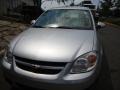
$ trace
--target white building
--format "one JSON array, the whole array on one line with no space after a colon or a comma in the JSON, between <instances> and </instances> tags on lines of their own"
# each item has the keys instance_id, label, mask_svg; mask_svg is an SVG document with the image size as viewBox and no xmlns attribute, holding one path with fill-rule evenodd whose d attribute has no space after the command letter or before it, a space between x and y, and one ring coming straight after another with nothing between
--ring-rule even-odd
<instances>
[{"instance_id":1,"label":"white building","mask_svg":"<svg viewBox=\"0 0 120 90\"><path fill-rule=\"evenodd\" d=\"M44 10L46 10L50 8L56 7L69 6L73 1L73 0L68 0L65 4L63 3L57 3L57 0L42 0L43 4L42 2L41 8ZM83 1L84 1L92 2L93 3L89 5L93 6L94 4L96 9L99 5L100 1L101 0L74 0L74 1L74 5L78 5Z\"/></svg>"}]
</instances>

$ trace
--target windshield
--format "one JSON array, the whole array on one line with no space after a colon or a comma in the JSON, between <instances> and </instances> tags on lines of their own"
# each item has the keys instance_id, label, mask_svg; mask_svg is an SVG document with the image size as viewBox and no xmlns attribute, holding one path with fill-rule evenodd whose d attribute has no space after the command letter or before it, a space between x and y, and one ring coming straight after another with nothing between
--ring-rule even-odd
<instances>
[{"instance_id":1,"label":"windshield","mask_svg":"<svg viewBox=\"0 0 120 90\"><path fill-rule=\"evenodd\" d=\"M93 29L92 18L91 20L90 12L86 10L66 9L56 9L52 10L49 10L45 12L45 13L41 15L33 26L33 27L44 28L42 27L49 28L58 28L73 29L80 29L84 30L82 29L86 30Z\"/></svg>"}]
</instances>

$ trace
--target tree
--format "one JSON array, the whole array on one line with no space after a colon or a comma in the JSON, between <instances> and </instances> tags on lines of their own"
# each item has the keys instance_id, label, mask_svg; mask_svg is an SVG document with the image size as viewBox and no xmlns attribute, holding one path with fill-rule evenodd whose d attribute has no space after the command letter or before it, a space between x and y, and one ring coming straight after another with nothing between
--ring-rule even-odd
<instances>
[{"instance_id":1,"label":"tree","mask_svg":"<svg viewBox=\"0 0 120 90\"><path fill-rule=\"evenodd\" d=\"M75 0L72 0L72 2L70 6L74 6L75 4L74 5Z\"/></svg>"},{"instance_id":2,"label":"tree","mask_svg":"<svg viewBox=\"0 0 120 90\"><path fill-rule=\"evenodd\" d=\"M34 6L41 7L42 1L43 0L33 0Z\"/></svg>"},{"instance_id":3,"label":"tree","mask_svg":"<svg viewBox=\"0 0 120 90\"><path fill-rule=\"evenodd\" d=\"M106 0L103 2L101 2L101 6L102 10L101 8L101 13L103 16L107 16L106 17L111 15L110 12L111 14L110 8L112 5L112 0Z\"/></svg>"},{"instance_id":4,"label":"tree","mask_svg":"<svg viewBox=\"0 0 120 90\"><path fill-rule=\"evenodd\" d=\"M120 0L118 0L116 4L117 7L120 8Z\"/></svg>"},{"instance_id":5,"label":"tree","mask_svg":"<svg viewBox=\"0 0 120 90\"><path fill-rule=\"evenodd\" d=\"M62 3L61 2L65 4L67 1L70 1L68 0L57 0L58 3ZM73 0L73 1L74 1L75 0Z\"/></svg>"},{"instance_id":6,"label":"tree","mask_svg":"<svg viewBox=\"0 0 120 90\"><path fill-rule=\"evenodd\" d=\"M33 0L34 6L42 7L41 6L41 4L45 1L39 0ZM64 3L64 4L68 1L70 0L57 0L57 3L61 4L59 3ZM54 0L51 0L52 3ZM74 2L75 0L72 1Z\"/></svg>"},{"instance_id":7,"label":"tree","mask_svg":"<svg viewBox=\"0 0 120 90\"><path fill-rule=\"evenodd\" d=\"M116 8L114 12L116 17L120 17L120 0L117 0L116 5L115 3Z\"/></svg>"}]
</instances>

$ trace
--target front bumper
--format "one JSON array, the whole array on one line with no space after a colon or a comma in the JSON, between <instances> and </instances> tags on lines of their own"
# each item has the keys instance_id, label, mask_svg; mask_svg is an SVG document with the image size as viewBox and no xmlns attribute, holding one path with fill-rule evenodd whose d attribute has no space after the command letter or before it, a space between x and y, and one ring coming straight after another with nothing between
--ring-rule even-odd
<instances>
[{"instance_id":1,"label":"front bumper","mask_svg":"<svg viewBox=\"0 0 120 90\"><path fill-rule=\"evenodd\" d=\"M72 90L82 90L89 87L95 80L96 79L98 71L99 71L97 67L96 70L93 72L92 71L88 73L90 73L92 72L92 74L90 75L86 78L81 79L77 80L67 80L66 78L66 80L62 78L51 80L47 79L43 79L35 78L33 75L33 78L25 75L20 74L14 71L14 68L7 69L10 67L6 67L6 65L4 61L2 62L3 70L3 71L5 78L13 83L15 83L19 85L23 85L35 88L43 89L52 90L58 89L59 90L63 89L63 90L67 89Z\"/></svg>"}]
</instances>

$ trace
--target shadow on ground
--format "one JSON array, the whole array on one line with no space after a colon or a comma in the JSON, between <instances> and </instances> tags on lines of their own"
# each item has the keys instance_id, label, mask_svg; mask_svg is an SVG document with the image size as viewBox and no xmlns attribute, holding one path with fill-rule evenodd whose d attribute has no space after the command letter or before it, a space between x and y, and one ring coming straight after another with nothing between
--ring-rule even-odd
<instances>
[{"instance_id":1,"label":"shadow on ground","mask_svg":"<svg viewBox=\"0 0 120 90\"><path fill-rule=\"evenodd\" d=\"M88 89L86 90L113 90L112 80L111 79L110 72L107 60L106 56L104 54L103 58L102 65L99 77L93 85Z\"/></svg>"}]
</instances>

